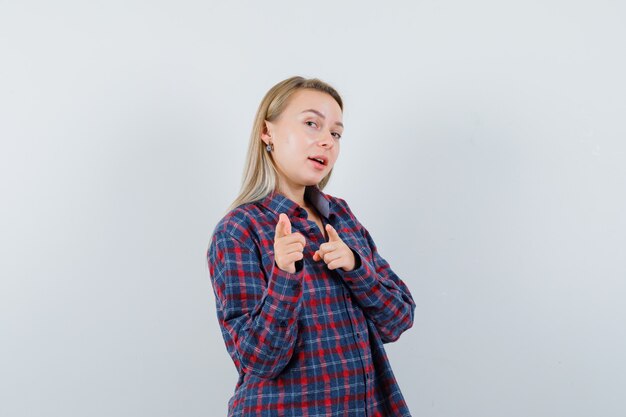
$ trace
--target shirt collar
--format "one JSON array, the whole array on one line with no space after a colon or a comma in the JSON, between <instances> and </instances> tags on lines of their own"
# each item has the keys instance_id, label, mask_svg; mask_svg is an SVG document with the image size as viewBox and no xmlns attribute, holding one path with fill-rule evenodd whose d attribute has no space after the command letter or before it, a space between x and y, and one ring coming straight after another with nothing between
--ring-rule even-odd
<instances>
[{"instance_id":1,"label":"shirt collar","mask_svg":"<svg viewBox=\"0 0 626 417\"><path fill-rule=\"evenodd\" d=\"M277 214L285 213L291 218L300 207L300 206L292 200L276 191L273 191L265 197L260 200L260 204ZM316 184L312 186L306 186L304 197L310 204L314 206L321 215L328 219L330 214L330 200L329 196L322 192Z\"/></svg>"}]
</instances>

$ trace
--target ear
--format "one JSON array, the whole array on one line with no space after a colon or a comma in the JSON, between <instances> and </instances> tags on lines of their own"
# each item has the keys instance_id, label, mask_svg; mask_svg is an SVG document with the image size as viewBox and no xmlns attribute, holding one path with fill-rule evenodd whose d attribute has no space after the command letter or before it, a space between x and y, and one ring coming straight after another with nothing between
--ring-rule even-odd
<instances>
[{"instance_id":1,"label":"ear","mask_svg":"<svg viewBox=\"0 0 626 417\"><path fill-rule=\"evenodd\" d=\"M264 125L261 132L261 138L266 145L269 144L270 140L272 139L272 135L270 129L272 126L271 122L264 120Z\"/></svg>"}]
</instances>

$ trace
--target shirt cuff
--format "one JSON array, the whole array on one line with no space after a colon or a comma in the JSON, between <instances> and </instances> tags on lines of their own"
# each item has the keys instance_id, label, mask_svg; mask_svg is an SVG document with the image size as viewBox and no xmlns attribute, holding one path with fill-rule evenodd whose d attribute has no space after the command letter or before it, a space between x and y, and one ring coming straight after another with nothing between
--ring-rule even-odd
<instances>
[{"instance_id":1,"label":"shirt cuff","mask_svg":"<svg viewBox=\"0 0 626 417\"><path fill-rule=\"evenodd\" d=\"M302 296L303 262L300 260L296 262L296 273L290 273L279 268L274 261L267 289L267 296L265 302L265 307L271 315L273 320L278 323L281 327L285 327L293 322L294 313L298 308Z\"/></svg>"},{"instance_id":2,"label":"shirt cuff","mask_svg":"<svg viewBox=\"0 0 626 417\"><path fill-rule=\"evenodd\" d=\"M340 268L338 270L346 283L348 283L353 290L362 291L367 291L373 287L377 282L373 267L367 261L365 257L360 254L357 250L350 248L354 254L355 258L355 268L350 271L346 271Z\"/></svg>"}]
</instances>

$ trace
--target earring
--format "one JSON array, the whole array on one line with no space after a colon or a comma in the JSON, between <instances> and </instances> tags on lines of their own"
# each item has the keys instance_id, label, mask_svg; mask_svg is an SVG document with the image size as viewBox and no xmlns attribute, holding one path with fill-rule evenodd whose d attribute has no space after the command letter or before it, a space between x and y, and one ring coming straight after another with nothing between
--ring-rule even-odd
<instances>
[{"instance_id":1,"label":"earring","mask_svg":"<svg viewBox=\"0 0 626 417\"><path fill-rule=\"evenodd\" d=\"M273 144L274 143L271 143L266 145L266 149L269 153L270 152L274 149Z\"/></svg>"}]
</instances>

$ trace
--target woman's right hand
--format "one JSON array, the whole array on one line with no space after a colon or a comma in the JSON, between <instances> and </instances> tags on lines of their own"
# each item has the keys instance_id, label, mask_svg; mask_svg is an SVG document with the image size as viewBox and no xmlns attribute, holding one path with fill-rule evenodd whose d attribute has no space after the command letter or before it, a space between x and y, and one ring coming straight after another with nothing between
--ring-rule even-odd
<instances>
[{"instance_id":1,"label":"woman's right hand","mask_svg":"<svg viewBox=\"0 0 626 417\"><path fill-rule=\"evenodd\" d=\"M274 246L274 256L275 264L282 270L289 273L295 273L296 269L295 262L303 258L303 252L306 242L304 236L297 232L291 234L291 224L287 215L280 212L278 222L275 229Z\"/></svg>"}]
</instances>

